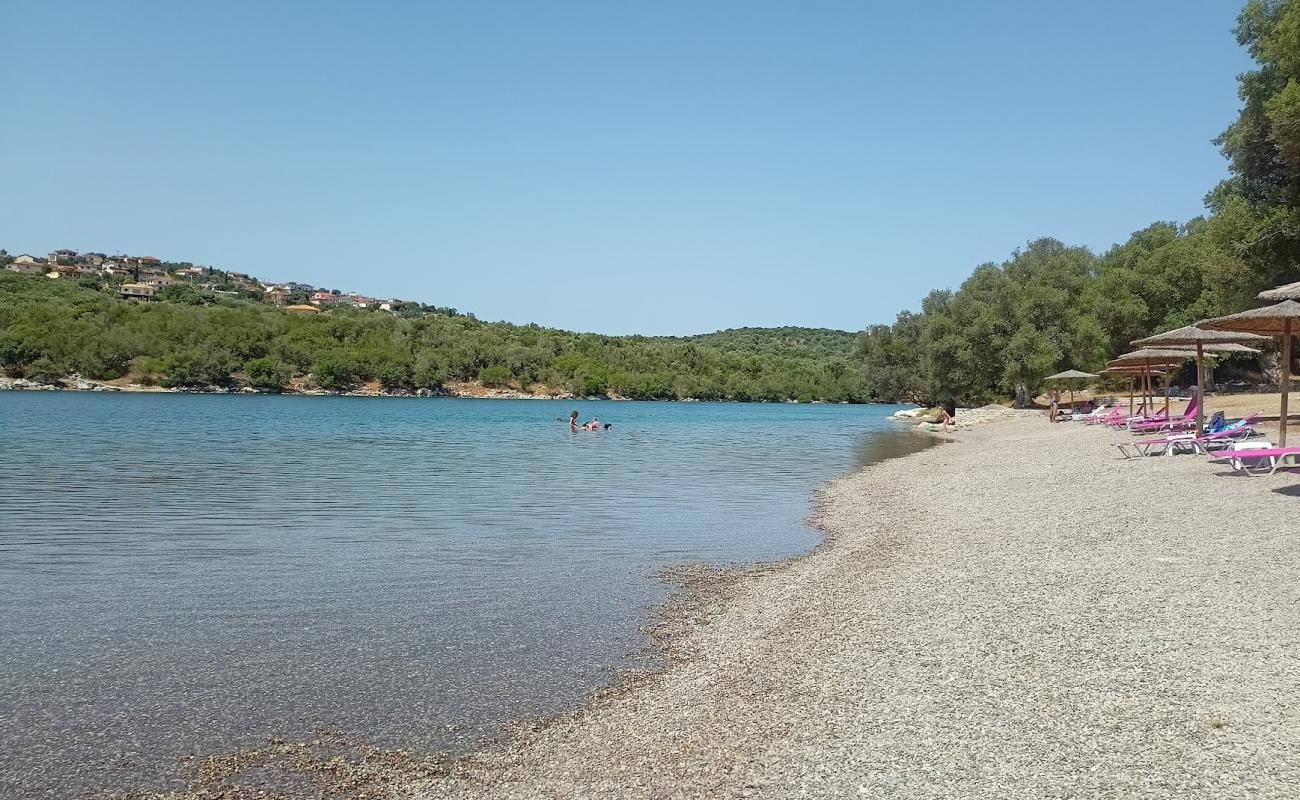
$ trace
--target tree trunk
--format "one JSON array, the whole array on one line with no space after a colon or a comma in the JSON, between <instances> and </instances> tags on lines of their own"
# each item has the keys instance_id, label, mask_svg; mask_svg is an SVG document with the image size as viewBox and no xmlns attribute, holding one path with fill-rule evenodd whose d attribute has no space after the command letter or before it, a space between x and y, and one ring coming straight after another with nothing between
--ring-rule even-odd
<instances>
[{"instance_id":1,"label":"tree trunk","mask_svg":"<svg viewBox=\"0 0 1300 800\"><path fill-rule=\"evenodd\" d=\"M1031 404L1031 398L1026 384L1022 381L1016 381L1015 387L1014 407L1020 409L1028 408Z\"/></svg>"}]
</instances>

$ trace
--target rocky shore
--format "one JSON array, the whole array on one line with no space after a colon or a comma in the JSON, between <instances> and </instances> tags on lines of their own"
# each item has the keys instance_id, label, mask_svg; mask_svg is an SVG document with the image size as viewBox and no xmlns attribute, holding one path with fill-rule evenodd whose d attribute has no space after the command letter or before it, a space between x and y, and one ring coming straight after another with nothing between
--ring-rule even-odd
<instances>
[{"instance_id":1,"label":"rocky shore","mask_svg":"<svg viewBox=\"0 0 1300 800\"><path fill-rule=\"evenodd\" d=\"M345 391L333 391L301 385L290 387L276 394L315 396L385 397L451 397L493 399L598 399L594 398L579 398L570 393L547 390L535 391L524 391L508 388L485 387L477 383L455 383L438 390L423 389L394 391L382 389L376 385L368 385ZM12 378L0 375L0 391L78 391L198 394L272 394L267 391L246 386L228 387L201 387L173 388L116 381L96 381L73 375L58 383L44 383L21 378Z\"/></svg>"},{"instance_id":2,"label":"rocky shore","mask_svg":"<svg viewBox=\"0 0 1300 800\"><path fill-rule=\"evenodd\" d=\"M452 764L447 776L416 783L404 796L415 798L738 798L742 797L1105 798L1294 797L1300 774L1300 549L1295 521L1300 488L1295 474L1236 479L1194 457L1119 462L1111 443L1123 434L1075 425L1047 425L1039 415L964 430L955 442L878 464L837 480L820 492L815 521L828 535L810 556L700 582L700 591L659 626L667 667L595 699L587 709Z\"/></svg>"}]
</instances>

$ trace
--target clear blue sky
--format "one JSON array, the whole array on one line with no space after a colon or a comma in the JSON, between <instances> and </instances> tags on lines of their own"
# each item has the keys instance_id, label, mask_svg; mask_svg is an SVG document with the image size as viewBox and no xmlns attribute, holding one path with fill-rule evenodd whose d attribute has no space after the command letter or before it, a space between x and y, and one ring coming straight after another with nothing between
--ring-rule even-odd
<instances>
[{"instance_id":1,"label":"clear blue sky","mask_svg":"<svg viewBox=\"0 0 1300 800\"><path fill-rule=\"evenodd\" d=\"M1236 114L1235 76L1251 63L1230 35L1241 1L1061 2L690 2L647 3L9 2L0 11L6 50L0 76L0 245L15 253L69 247L155 255L342 289L455 306L482 317L613 333L683 334L746 325L794 324L857 329L916 305L931 288L955 286L975 267L1045 234L1103 249L1152 221L1193 217L1226 168L1211 140Z\"/></svg>"}]
</instances>

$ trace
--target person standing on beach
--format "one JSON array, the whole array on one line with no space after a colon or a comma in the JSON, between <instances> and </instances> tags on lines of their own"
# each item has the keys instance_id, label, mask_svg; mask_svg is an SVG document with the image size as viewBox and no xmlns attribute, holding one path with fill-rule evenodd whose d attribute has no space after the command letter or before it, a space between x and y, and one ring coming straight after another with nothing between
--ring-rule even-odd
<instances>
[{"instance_id":1,"label":"person standing on beach","mask_svg":"<svg viewBox=\"0 0 1300 800\"><path fill-rule=\"evenodd\" d=\"M1050 399L1049 423L1054 423L1058 421L1057 419L1060 396L1059 390L1053 389L1049 395Z\"/></svg>"}]
</instances>

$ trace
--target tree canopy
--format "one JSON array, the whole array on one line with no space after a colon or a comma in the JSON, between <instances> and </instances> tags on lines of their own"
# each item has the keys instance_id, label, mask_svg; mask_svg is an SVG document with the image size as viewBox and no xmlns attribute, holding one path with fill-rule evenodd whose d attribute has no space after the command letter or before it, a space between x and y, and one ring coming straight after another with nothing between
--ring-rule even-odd
<instances>
[{"instance_id":1,"label":"tree canopy","mask_svg":"<svg viewBox=\"0 0 1300 800\"><path fill-rule=\"evenodd\" d=\"M1211 213L1182 224L1156 221L1101 255L1048 238L1035 240L1000 264L981 264L956 291L935 291L924 299L919 313L903 312L892 325L871 325L858 340L863 378L878 399L975 402L1008 397L1025 404L1046 375L1071 367L1097 372L1108 359L1131 349L1129 342L1163 330L1250 308L1258 291L1300 278L1300 0L1251 0L1239 16L1235 34L1259 65L1238 78L1242 107L1236 120L1216 139L1229 163L1231 176L1212 190L1205 200Z\"/></svg>"},{"instance_id":2,"label":"tree canopy","mask_svg":"<svg viewBox=\"0 0 1300 800\"><path fill-rule=\"evenodd\" d=\"M101 381L124 377L171 387L250 386L265 390L283 389L296 379L328 390L345 390L372 380L388 391L439 390L452 381L478 381L488 386L529 389L539 385L584 396L609 395L642 399L863 402L868 396L854 361L854 333L795 328L726 331L695 337L615 337L523 325L484 322L446 310L402 309L397 313L336 307L327 313L303 315L264 304L176 285L159 291L155 302L138 303L122 300L91 285L0 271L0 368L11 375L53 380L74 373Z\"/></svg>"}]
</instances>

